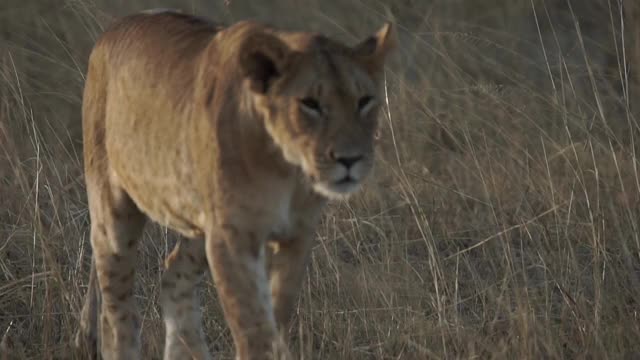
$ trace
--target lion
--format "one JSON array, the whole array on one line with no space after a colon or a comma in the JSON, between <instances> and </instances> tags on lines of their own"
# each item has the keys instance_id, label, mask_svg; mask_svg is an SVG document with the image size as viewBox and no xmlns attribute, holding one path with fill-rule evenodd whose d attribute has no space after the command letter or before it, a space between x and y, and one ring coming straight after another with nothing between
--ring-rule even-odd
<instances>
[{"instance_id":1,"label":"lion","mask_svg":"<svg viewBox=\"0 0 640 360\"><path fill-rule=\"evenodd\" d=\"M373 166L375 137L384 65L396 42L393 24L387 22L380 30L355 46L348 46L317 33L286 31L253 21L243 21L224 27L206 19L177 12L152 11L130 15L115 22L99 37L90 55L82 105L84 172L91 224L90 239L93 253L90 279L75 345L98 352L106 359L136 359L141 356L140 322L133 295L137 241L148 218L183 235L164 263L160 300L166 332L164 359L209 359L195 286L206 269L210 269L238 359L271 359L288 326L314 241L314 229L328 200L347 197L360 187Z\"/></svg>"}]
</instances>

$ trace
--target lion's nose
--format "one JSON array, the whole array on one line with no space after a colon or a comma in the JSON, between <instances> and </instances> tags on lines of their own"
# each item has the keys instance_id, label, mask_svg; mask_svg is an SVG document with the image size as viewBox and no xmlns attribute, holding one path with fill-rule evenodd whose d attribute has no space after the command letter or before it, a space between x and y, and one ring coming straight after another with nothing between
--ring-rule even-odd
<instances>
[{"instance_id":1,"label":"lion's nose","mask_svg":"<svg viewBox=\"0 0 640 360\"><path fill-rule=\"evenodd\" d=\"M343 154L337 153L334 151L330 151L329 154L330 158L335 161L343 165L348 169L349 169L356 163L361 160L362 160L363 156L361 155Z\"/></svg>"}]
</instances>

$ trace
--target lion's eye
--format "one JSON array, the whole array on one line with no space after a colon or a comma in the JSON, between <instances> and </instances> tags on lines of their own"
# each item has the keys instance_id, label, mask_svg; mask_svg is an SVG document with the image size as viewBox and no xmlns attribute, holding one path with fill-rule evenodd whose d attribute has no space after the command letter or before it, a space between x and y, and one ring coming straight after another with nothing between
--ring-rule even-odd
<instances>
[{"instance_id":1,"label":"lion's eye","mask_svg":"<svg viewBox=\"0 0 640 360\"><path fill-rule=\"evenodd\" d=\"M364 115L365 114L372 108L375 103L374 98L371 96L367 95L362 97L358 100L358 111L360 115Z\"/></svg>"},{"instance_id":2,"label":"lion's eye","mask_svg":"<svg viewBox=\"0 0 640 360\"><path fill-rule=\"evenodd\" d=\"M302 110L310 114L310 115L317 116L321 114L322 110L318 101L313 98L309 97L306 97L299 100L301 107Z\"/></svg>"}]
</instances>

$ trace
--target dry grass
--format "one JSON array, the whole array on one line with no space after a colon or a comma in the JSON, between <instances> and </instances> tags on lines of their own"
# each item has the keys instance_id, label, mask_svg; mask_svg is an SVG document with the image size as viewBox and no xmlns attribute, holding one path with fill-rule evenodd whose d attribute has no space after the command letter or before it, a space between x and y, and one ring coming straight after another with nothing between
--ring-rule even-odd
<instances>
[{"instance_id":1,"label":"dry grass","mask_svg":"<svg viewBox=\"0 0 640 360\"><path fill-rule=\"evenodd\" d=\"M480 1L280 0L271 2L194 0L183 1L5 0L0 12L0 335L13 358L70 358L69 346L88 276L88 215L81 170L80 103L88 50L101 28L114 16L145 8L177 6L227 22L251 16L285 26L321 30L348 41L370 32L386 18L395 18L400 26L401 53L387 71L388 106L382 119L384 131L376 177L363 192L346 202L334 204L324 217L291 334L295 349L303 359L552 358L640 358L640 176L637 159L639 127L630 105L638 101L628 69L640 66L637 49L623 49L618 1L597 0L568 2L549 0ZM176 236L157 226L148 226L140 251L137 296L144 319L143 333L146 358L158 358L163 344L163 328L156 299L162 259ZM210 279L201 290L211 351L221 358L230 358L231 343ZM640 41L623 37L628 48Z\"/></svg>"}]
</instances>

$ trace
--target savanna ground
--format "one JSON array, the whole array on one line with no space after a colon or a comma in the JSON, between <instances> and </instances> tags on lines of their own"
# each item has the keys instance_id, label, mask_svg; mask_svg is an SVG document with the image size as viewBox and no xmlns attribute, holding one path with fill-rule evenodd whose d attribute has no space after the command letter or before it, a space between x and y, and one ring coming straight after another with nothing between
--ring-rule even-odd
<instances>
[{"instance_id":1,"label":"savanna ground","mask_svg":"<svg viewBox=\"0 0 640 360\"><path fill-rule=\"evenodd\" d=\"M282 26L323 31L350 43L376 29L384 19L394 19L399 27L400 50L386 72L386 94L377 170L365 190L347 201L334 203L324 217L291 332L293 348L303 359L550 359L640 359L640 175L637 156L640 127L634 111L639 104L635 66L640 67L640 35L631 28L640 15L629 7L622 15L618 0L486 0L433 1L333 0L222 1L218 0L3 0L0 6L0 335L9 358L74 358L70 348L88 278L89 253L89 221L82 173L80 104L88 51L99 32L116 16L152 7L177 7L227 23L252 16ZM142 315L145 358L158 359L163 345L163 329L157 299L163 258L177 237L158 225L149 225L141 242L137 294ZM221 359L231 358L232 344L209 276L201 290L210 350Z\"/></svg>"}]
</instances>

